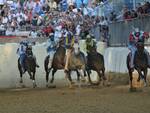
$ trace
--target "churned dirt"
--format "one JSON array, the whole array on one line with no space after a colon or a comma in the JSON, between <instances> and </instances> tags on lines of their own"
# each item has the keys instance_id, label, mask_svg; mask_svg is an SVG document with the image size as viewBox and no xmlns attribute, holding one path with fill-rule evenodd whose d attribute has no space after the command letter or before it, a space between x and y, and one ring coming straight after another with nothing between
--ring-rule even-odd
<instances>
[{"instance_id":1,"label":"churned dirt","mask_svg":"<svg viewBox=\"0 0 150 113\"><path fill-rule=\"evenodd\" d=\"M128 81L128 77L127 75L121 76L123 75L115 76L113 72L113 77L112 79L112 74L109 79L112 84L108 87L104 86L83 86L79 87L77 86L73 89L69 89L66 83L66 81L62 80L56 80L57 82L55 83L57 87L55 88L34 88L36 89L28 88L23 88L5 89L1 89L0 92L0 113L150 113L150 89L149 87L143 88L143 90L142 91L132 92L129 91L129 86L127 85ZM120 77L122 76L123 78Z\"/></svg>"}]
</instances>

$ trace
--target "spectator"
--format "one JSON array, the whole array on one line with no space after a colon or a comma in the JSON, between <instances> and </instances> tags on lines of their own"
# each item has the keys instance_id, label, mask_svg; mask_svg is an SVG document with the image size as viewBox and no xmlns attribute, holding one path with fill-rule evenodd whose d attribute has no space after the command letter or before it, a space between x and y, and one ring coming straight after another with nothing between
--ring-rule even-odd
<instances>
[{"instance_id":1,"label":"spectator","mask_svg":"<svg viewBox=\"0 0 150 113\"><path fill-rule=\"evenodd\" d=\"M129 9L125 6L123 9L123 18L124 20L128 20L132 18L131 15L131 13Z\"/></svg>"},{"instance_id":2,"label":"spectator","mask_svg":"<svg viewBox=\"0 0 150 113\"><path fill-rule=\"evenodd\" d=\"M131 18L137 18L138 16L137 12L135 10L131 10Z\"/></svg>"},{"instance_id":3,"label":"spectator","mask_svg":"<svg viewBox=\"0 0 150 113\"><path fill-rule=\"evenodd\" d=\"M33 9L34 13L35 15L35 13L39 14L41 10L41 7L40 2L36 2L36 3Z\"/></svg>"},{"instance_id":4,"label":"spectator","mask_svg":"<svg viewBox=\"0 0 150 113\"><path fill-rule=\"evenodd\" d=\"M139 2L137 9L137 13L140 17L143 13L144 15L144 11L140 3Z\"/></svg>"},{"instance_id":5,"label":"spectator","mask_svg":"<svg viewBox=\"0 0 150 113\"><path fill-rule=\"evenodd\" d=\"M109 20L112 22L118 21L117 20L116 16L117 18L117 16L114 11L112 12L111 12Z\"/></svg>"}]
</instances>

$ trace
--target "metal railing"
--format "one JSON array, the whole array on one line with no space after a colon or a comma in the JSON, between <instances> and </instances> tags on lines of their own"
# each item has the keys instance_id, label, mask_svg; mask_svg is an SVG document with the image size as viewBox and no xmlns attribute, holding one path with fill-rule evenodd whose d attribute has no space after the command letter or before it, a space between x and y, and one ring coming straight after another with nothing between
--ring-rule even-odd
<instances>
[{"instance_id":1,"label":"metal railing","mask_svg":"<svg viewBox=\"0 0 150 113\"><path fill-rule=\"evenodd\" d=\"M109 32L110 36L109 43L110 46L127 46L128 42L128 38L130 33L131 32L133 31L133 27L138 27L140 30L150 32L150 16L146 15L148 16L143 16L135 19L123 21L113 23L109 24ZM150 43L150 41L146 41L146 44L149 45Z\"/></svg>"}]
</instances>

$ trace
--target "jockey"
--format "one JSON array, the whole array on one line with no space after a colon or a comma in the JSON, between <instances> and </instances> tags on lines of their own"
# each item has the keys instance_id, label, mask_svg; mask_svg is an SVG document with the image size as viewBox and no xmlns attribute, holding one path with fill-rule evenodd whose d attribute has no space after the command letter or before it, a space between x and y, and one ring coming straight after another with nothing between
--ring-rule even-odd
<instances>
[{"instance_id":1,"label":"jockey","mask_svg":"<svg viewBox=\"0 0 150 113\"><path fill-rule=\"evenodd\" d=\"M66 73L68 70L69 59L70 59L72 49L74 45L74 39L73 35L71 31L67 31L69 32L66 32L64 36L65 40L66 56L65 69L64 67Z\"/></svg>"},{"instance_id":2,"label":"jockey","mask_svg":"<svg viewBox=\"0 0 150 113\"><path fill-rule=\"evenodd\" d=\"M28 41L21 41L18 49L17 48L17 53L19 56L20 60L20 64L22 68L22 71L24 74L25 70L25 63L26 53L26 49L28 45Z\"/></svg>"},{"instance_id":3,"label":"jockey","mask_svg":"<svg viewBox=\"0 0 150 113\"><path fill-rule=\"evenodd\" d=\"M85 46L87 47L85 47L87 54L89 53L91 48L94 48L96 50L97 49L96 42L93 40L91 35L87 35L86 37Z\"/></svg>"},{"instance_id":4,"label":"jockey","mask_svg":"<svg viewBox=\"0 0 150 113\"><path fill-rule=\"evenodd\" d=\"M130 32L129 39L129 43L128 47L131 52L132 56L131 54L131 59L130 66L133 71L134 67L134 59L135 53L137 49L136 45L137 47L137 42L140 41L142 41L144 44L144 40L148 38L149 38L149 34L146 32L140 31L139 28L134 28L134 30L131 34ZM144 51L146 53L148 60L148 66L150 66L150 57L148 52L145 48Z\"/></svg>"},{"instance_id":5,"label":"jockey","mask_svg":"<svg viewBox=\"0 0 150 113\"><path fill-rule=\"evenodd\" d=\"M55 42L54 35L53 33L50 33L49 38L47 41L47 52L49 56L50 61L49 59L50 68L52 65L52 61L54 56L55 50L56 52L57 43Z\"/></svg>"}]
</instances>

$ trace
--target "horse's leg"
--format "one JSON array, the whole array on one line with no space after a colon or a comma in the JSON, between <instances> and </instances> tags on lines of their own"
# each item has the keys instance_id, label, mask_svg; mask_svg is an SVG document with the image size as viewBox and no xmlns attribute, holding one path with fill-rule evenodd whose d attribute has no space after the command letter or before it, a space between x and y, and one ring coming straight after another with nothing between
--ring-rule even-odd
<instances>
[{"instance_id":1,"label":"horse's leg","mask_svg":"<svg viewBox=\"0 0 150 113\"><path fill-rule=\"evenodd\" d=\"M85 82L84 74L85 74L83 69L80 69L79 71L82 83L83 82Z\"/></svg>"},{"instance_id":2,"label":"horse's leg","mask_svg":"<svg viewBox=\"0 0 150 113\"><path fill-rule=\"evenodd\" d=\"M53 69L52 72L52 77L51 82L52 84L54 80L54 76L57 71L57 69Z\"/></svg>"},{"instance_id":3,"label":"horse's leg","mask_svg":"<svg viewBox=\"0 0 150 113\"><path fill-rule=\"evenodd\" d=\"M138 74L139 74L137 82L139 82L141 78L142 75L143 77L141 70L139 69L137 69Z\"/></svg>"},{"instance_id":4,"label":"horse's leg","mask_svg":"<svg viewBox=\"0 0 150 113\"><path fill-rule=\"evenodd\" d=\"M31 72L28 71L28 73L30 77L31 80L33 80L33 76L32 76Z\"/></svg>"},{"instance_id":5,"label":"horse's leg","mask_svg":"<svg viewBox=\"0 0 150 113\"><path fill-rule=\"evenodd\" d=\"M144 72L144 85L146 88L147 84L147 69L145 69Z\"/></svg>"},{"instance_id":6,"label":"horse's leg","mask_svg":"<svg viewBox=\"0 0 150 113\"><path fill-rule=\"evenodd\" d=\"M72 81L71 72L70 70L68 73L68 77L71 83L73 84L75 82Z\"/></svg>"},{"instance_id":7,"label":"horse's leg","mask_svg":"<svg viewBox=\"0 0 150 113\"><path fill-rule=\"evenodd\" d=\"M133 88L132 83L133 78L132 73L133 72L129 70L130 83L130 88L132 89Z\"/></svg>"},{"instance_id":8,"label":"horse's leg","mask_svg":"<svg viewBox=\"0 0 150 113\"><path fill-rule=\"evenodd\" d=\"M71 71L70 71L66 73L66 77L69 83L69 88L73 88L73 84L74 84L72 81L71 75Z\"/></svg>"},{"instance_id":9,"label":"horse's leg","mask_svg":"<svg viewBox=\"0 0 150 113\"><path fill-rule=\"evenodd\" d=\"M46 87L48 87L49 78L49 74L51 70L51 67L50 69L48 68L49 62L49 55L45 58L44 63L44 64L46 75Z\"/></svg>"},{"instance_id":10,"label":"horse's leg","mask_svg":"<svg viewBox=\"0 0 150 113\"><path fill-rule=\"evenodd\" d=\"M105 75L105 69L102 69L101 72L103 73L101 73L103 80L103 84L105 87L105 82L107 79Z\"/></svg>"},{"instance_id":11,"label":"horse's leg","mask_svg":"<svg viewBox=\"0 0 150 113\"><path fill-rule=\"evenodd\" d=\"M20 75L20 83L23 83L22 76L22 74L20 62L20 57L18 60L18 68Z\"/></svg>"},{"instance_id":12,"label":"horse's leg","mask_svg":"<svg viewBox=\"0 0 150 113\"><path fill-rule=\"evenodd\" d=\"M30 77L30 79L31 79L33 84L33 88L37 87L36 86L35 79L35 72L33 72L33 76L32 77L32 72L28 71L28 73Z\"/></svg>"},{"instance_id":13,"label":"horse's leg","mask_svg":"<svg viewBox=\"0 0 150 113\"><path fill-rule=\"evenodd\" d=\"M35 72L33 72L33 76L32 80L33 84L33 88L37 87L35 79Z\"/></svg>"},{"instance_id":14,"label":"horse's leg","mask_svg":"<svg viewBox=\"0 0 150 113\"><path fill-rule=\"evenodd\" d=\"M76 70L77 76L77 80L79 83L80 79L80 74L78 70Z\"/></svg>"},{"instance_id":15,"label":"horse's leg","mask_svg":"<svg viewBox=\"0 0 150 113\"><path fill-rule=\"evenodd\" d=\"M87 70L88 79L90 84L92 83L90 75L90 72L91 74L90 70Z\"/></svg>"},{"instance_id":16,"label":"horse's leg","mask_svg":"<svg viewBox=\"0 0 150 113\"><path fill-rule=\"evenodd\" d=\"M96 71L98 76L98 83L97 81L96 85L99 85L102 80L102 75L100 71Z\"/></svg>"},{"instance_id":17,"label":"horse's leg","mask_svg":"<svg viewBox=\"0 0 150 113\"><path fill-rule=\"evenodd\" d=\"M49 76L49 72L46 72L46 87L48 87Z\"/></svg>"},{"instance_id":18,"label":"horse's leg","mask_svg":"<svg viewBox=\"0 0 150 113\"><path fill-rule=\"evenodd\" d=\"M102 69L102 74L103 80L107 80L106 76L105 75L105 69Z\"/></svg>"},{"instance_id":19,"label":"horse's leg","mask_svg":"<svg viewBox=\"0 0 150 113\"><path fill-rule=\"evenodd\" d=\"M23 82L23 78L22 80L23 75L21 70L19 70L20 76L20 82L22 85Z\"/></svg>"}]
</instances>

